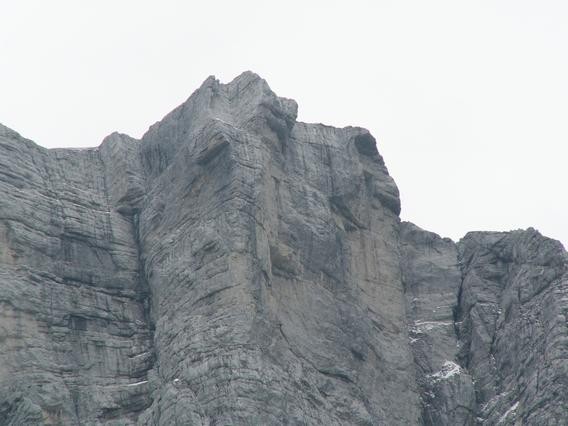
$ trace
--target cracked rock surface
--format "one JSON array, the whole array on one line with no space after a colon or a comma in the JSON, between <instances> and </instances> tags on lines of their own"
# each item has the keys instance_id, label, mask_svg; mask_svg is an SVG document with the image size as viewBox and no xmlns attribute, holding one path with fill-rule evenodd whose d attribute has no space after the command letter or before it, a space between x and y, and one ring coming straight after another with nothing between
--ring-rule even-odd
<instances>
[{"instance_id":1,"label":"cracked rock surface","mask_svg":"<svg viewBox=\"0 0 568 426\"><path fill-rule=\"evenodd\" d=\"M140 141L114 132L98 148L47 150L0 125L0 425L256 425L260 424L321 425L450 425L501 424L560 425L568 423L568 257L561 244L531 230L500 233L469 233L458 244L400 220L399 193L368 130L355 127L339 128L296 122L297 103L275 95L264 80L248 71L226 85L211 77L184 103L151 127Z\"/></svg>"}]
</instances>

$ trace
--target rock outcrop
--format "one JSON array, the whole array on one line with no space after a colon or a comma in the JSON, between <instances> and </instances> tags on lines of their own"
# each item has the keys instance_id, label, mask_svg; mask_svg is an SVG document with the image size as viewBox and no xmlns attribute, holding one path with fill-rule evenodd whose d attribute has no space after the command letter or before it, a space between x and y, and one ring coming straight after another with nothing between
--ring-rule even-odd
<instances>
[{"instance_id":1,"label":"rock outcrop","mask_svg":"<svg viewBox=\"0 0 568 426\"><path fill-rule=\"evenodd\" d=\"M248 71L226 85L211 77L183 104L150 128L140 141L115 132L97 148L46 150L0 125L0 425L168 425L261 424L384 425L565 424L568 420L568 257L561 244L530 230L505 233L470 233L457 244L399 220L399 193L368 130L352 127L341 129L296 121L297 103L275 95L264 80Z\"/></svg>"}]
</instances>

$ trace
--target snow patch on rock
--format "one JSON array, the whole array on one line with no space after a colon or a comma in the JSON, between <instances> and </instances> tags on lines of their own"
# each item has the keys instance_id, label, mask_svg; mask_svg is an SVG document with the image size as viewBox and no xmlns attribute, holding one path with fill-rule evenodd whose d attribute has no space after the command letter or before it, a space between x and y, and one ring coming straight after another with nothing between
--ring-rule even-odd
<instances>
[{"instance_id":1,"label":"snow patch on rock","mask_svg":"<svg viewBox=\"0 0 568 426\"><path fill-rule=\"evenodd\" d=\"M440 371L436 373L430 374L429 377L436 381L442 380L446 380L458 374L462 374L462 370L459 365L452 361L445 361Z\"/></svg>"}]
</instances>

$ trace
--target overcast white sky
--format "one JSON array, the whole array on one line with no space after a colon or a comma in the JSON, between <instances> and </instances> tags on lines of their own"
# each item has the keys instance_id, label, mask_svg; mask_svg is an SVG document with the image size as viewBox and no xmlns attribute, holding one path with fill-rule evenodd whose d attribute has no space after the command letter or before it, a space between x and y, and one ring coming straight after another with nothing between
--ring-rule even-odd
<instances>
[{"instance_id":1,"label":"overcast white sky","mask_svg":"<svg viewBox=\"0 0 568 426\"><path fill-rule=\"evenodd\" d=\"M355 125L369 128L377 138L380 150L401 191L403 219L457 240L470 230L508 230L532 226L568 245L568 171L568 1L554 0L277 1L159 1L107 0L89 1L0 1L0 122L46 147L98 146L106 135L116 130L139 138L149 126L187 98L209 74L227 82L244 70L253 70L266 79L277 94L299 101L299 120L340 126Z\"/></svg>"}]
</instances>

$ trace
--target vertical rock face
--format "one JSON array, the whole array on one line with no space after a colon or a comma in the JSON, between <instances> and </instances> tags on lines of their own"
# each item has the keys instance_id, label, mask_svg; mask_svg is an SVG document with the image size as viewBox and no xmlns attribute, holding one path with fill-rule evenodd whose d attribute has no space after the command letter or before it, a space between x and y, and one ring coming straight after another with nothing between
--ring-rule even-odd
<instances>
[{"instance_id":1,"label":"vertical rock face","mask_svg":"<svg viewBox=\"0 0 568 426\"><path fill-rule=\"evenodd\" d=\"M561 246L531 230L508 233L471 233L458 244L399 220L400 200L371 134L360 128L338 128L296 122L297 103L276 96L261 78L248 71L226 85L210 77L186 102L150 128L140 141L114 133L97 149L46 150L0 126L0 424L170 425L257 424L387 425L402 424L565 424L567 419L567 255Z\"/></svg>"},{"instance_id":2,"label":"vertical rock face","mask_svg":"<svg viewBox=\"0 0 568 426\"><path fill-rule=\"evenodd\" d=\"M506 233L484 232L469 233L457 245L407 223L401 225L401 251L412 349L417 365L417 380L421 389L423 413L422 420L425 424L501 424L560 425L568 422L568 377L567 370L568 256L559 242L543 237L533 229Z\"/></svg>"},{"instance_id":3,"label":"vertical rock face","mask_svg":"<svg viewBox=\"0 0 568 426\"><path fill-rule=\"evenodd\" d=\"M39 424L86 424L121 419L120 424L134 424L139 412L149 404L146 386L133 384L146 380L146 373L153 361L153 343L148 320L147 289L140 278L139 256L134 219L115 210L112 199L119 189L113 187L113 178L124 172L111 157L111 145L119 151L118 145L131 143L127 138L103 144L100 149L46 151L4 128L0 132L0 424L18 425Z\"/></svg>"},{"instance_id":4,"label":"vertical rock face","mask_svg":"<svg viewBox=\"0 0 568 426\"><path fill-rule=\"evenodd\" d=\"M568 331L567 324L568 302L568 256L559 242L542 237L533 229L508 233L470 233L459 244L463 273L463 278L456 315L458 334L463 343L458 357L476 379L476 393L479 406L478 417L490 424L504 423L537 424L565 424L568 420Z\"/></svg>"},{"instance_id":5,"label":"vertical rock face","mask_svg":"<svg viewBox=\"0 0 568 426\"><path fill-rule=\"evenodd\" d=\"M475 414L476 402L472 378L459 359L461 342L456 332L456 323L455 319L461 280L460 258L457 246L452 241L422 230L410 223L402 223L400 236L401 240L401 260L407 305L407 314L412 352L414 356L417 372L416 378L421 390L423 412L422 417L424 423L430 425L468 425L475 424Z\"/></svg>"},{"instance_id":6,"label":"vertical rock face","mask_svg":"<svg viewBox=\"0 0 568 426\"><path fill-rule=\"evenodd\" d=\"M248 72L226 86L211 79L184 105L152 128L142 141L142 157L153 178L148 202L140 216L140 232L145 268L152 291L157 357L160 368L153 380L153 405L144 415L143 422L171 424L180 418L182 423L206 424L213 419L222 424L322 423L337 424L415 423L418 417L412 360L409 356L397 246L397 192L367 131L358 128L336 129L319 125L295 123L296 103L275 96L261 78Z\"/></svg>"}]
</instances>

